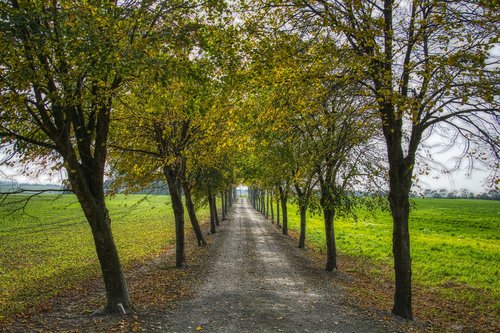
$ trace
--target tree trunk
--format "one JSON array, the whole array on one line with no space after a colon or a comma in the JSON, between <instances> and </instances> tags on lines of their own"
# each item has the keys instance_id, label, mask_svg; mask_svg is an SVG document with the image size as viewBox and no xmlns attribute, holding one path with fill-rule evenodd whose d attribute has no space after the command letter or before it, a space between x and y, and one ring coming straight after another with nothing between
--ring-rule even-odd
<instances>
[{"instance_id":1,"label":"tree trunk","mask_svg":"<svg viewBox=\"0 0 500 333\"><path fill-rule=\"evenodd\" d=\"M411 284L412 273L411 269L410 242L408 222L409 218L409 193L412 183L412 177L416 151L421 140L422 131L426 128L414 121L407 148L407 156L405 157L404 149L406 145L403 130L403 118L396 106L398 102L394 100L392 96L388 97L387 91L393 92L394 88L393 83L394 76L393 67L394 62L393 45L393 18L394 0L385 0L384 5L384 55L382 59L372 60L374 85L378 97L381 102L379 106L379 113L381 117L383 133L386 141L389 165L389 181L390 187L389 200L393 221L393 247L395 278L395 288L393 314L400 316L407 319L412 319Z\"/></svg>"},{"instance_id":2,"label":"tree trunk","mask_svg":"<svg viewBox=\"0 0 500 333\"><path fill-rule=\"evenodd\" d=\"M104 280L107 299L107 303L105 309L106 312L120 312L121 310L118 304L121 304L127 312L131 307L131 303L128 291L128 287L122 270L120 261L110 228L106 228L103 230L93 230L93 236L100 265Z\"/></svg>"},{"instance_id":3,"label":"tree trunk","mask_svg":"<svg viewBox=\"0 0 500 333\"><path fill-rule=\"evenodd\" d=\"M222 217L222 221L226 220L226 204L225 191L222 191L221 194L221 205Z\"/></svg>"},{"instance_id":4,"label":"tree trunk","mask_svg":"<svg viewBox=\"0 0 500 333\"><path fill-rule=\"evenodd\" d=\"M253 192L253 198L254 206L253 204L254 209L258 211L258 194L256 189L254 189Z\"/></svg>"},{"instance_id":5,"label":"tree trunk","mask_svg":"<svg viewBox=\"0 0 500 333\"><path fill-rule=\"evenodd\" d=\"M303 249L305 247L306 227L306 219L307 207L302 205L301 205L299 209L300 211L300 228L299 243L298 247Z\"/></svg>"},{"instance_id":6,"label":"tree trunk","mask_svg":"<svg viewBox=\"0 0 500 333\"><path fill-rule=\"evenodd\" d=\"M185 246L184 223L184 209L182 199L182 194L181 183L179 173L175 170L171 168L165 168L164 172L166 176L170 194L172 206L174 214L175 225L176 245L176 267L180 268L185 267Z\"/></svg>"},{"instance_id":7,"label":"tree trunk","mask_svg":"<svg viewBox=\"0 0 500 333\"><path fill-rule=\"evenodd\" d=\"M276 200L276 205L277 218L276 220L278 228L280 225L280 201L278 197Z\"/></svg>"},{"instance_id":8,"label":"tree trunk","mask_svg":"<svg viewBox=\"0 0 500 333\"><path fill-rule=\"evenodd\" d=\"M94 242L104 281L107 299L107 303L104 312L120 312L119 304L121 303L126 311L131 308L131 303L128 291L128 287L125 279L111 229L111 221L103 201L99 206L99 211L96 215L96 221L91 226Z\"/></svg>"},{"instance_id":9,"label":"tree trunk","mask_svg":"<svg viewBox=\"0 0 500 333\"><path fill-rule=\"evenodd\" d=\"M325 231L326 240L327 254L326 271L332 271L337 268L337 262L335 237L334 228L334 221L335 213L334 209L323 208Z\"/></svg>"},{"instance_id":10,"label":"tree trunk","mask_svg":"<svg viewBox=\"0 0 500 333\"><path fill-rule=\"evenodd\" d=\"M98 184L93 190L88 187L92 182L87 182L83 179L92 179L82 171L78 176L71 177L72 173L68 172L71 185L78 199L84 213L91 228L97 255L99 261L106 292L107 303L104 312L117 313L122 311L117 304L121 304L127 312L132 306L126 281L123 272L111 228L111 220L105 203L103 187Z\"/></svg>"},{"instance_id":11,"label":"tree trunk","mask_svg":"<svg viewBox=\"0 0 500 333\"><path fill-rule=\"evenodd\" d=\"M409 220L409 189L401 179L401 174L406 175L407 169L402 172L396 172L390 169L390 190L389 199L393 222L393 247L395 278L395 284L394 305L392 311L394 314L407 319L412 319L412 303L411 298L412 294L411 281L412 276L410 250L410 240L408 220ZM401 166L400 169L406 169Z\"/></svg>"},{"instance_id":12,"label":"tree trunk","mask_svg":"<svg viewBox=\"0 0 500 333\"><path fill-rule=\"evenodd\" d=\"M400 119L391 126L384 128L384 135L386 139L389 164L389 181L390 187L389 196L389 200L393 223L393 248L395 279L394 305L392 310L393 314L400 316L407 319L412 319L412 293L411 280L412 276L410 251L409 218L409 193L412 183L413 168L417 146L414 142L419 142L421 137L420 133L415 134L408 151L408 155L405 159L402 147L402 125ZM390 114L390 104L384 114Z\"/></svg>"},{"instance_id":13,"label":"tree trunk","mask_svg":"<svg viewBox=\"0 0 500 333\"><path fill-rule=\"evenodd\" d=\"M273 200L272 195L270 199L269 198L270 208L271 217L271 221L274 225L274 213Z\"/></svg>"},{"instance_id":14,"label":"tree trunk","mask_svg":"<svg viewBox=\"0 0 500 333\"><path fill-rule=\"evenodd\" d=\"M265 191L263 191L262 194L261 201L262 209L261 213L266 217L267 217L266 214L266 206L265 197L266 199Z\"/></svg>"},{"instance_id":15,"label":"tree trunk","mask_svg":"<svg viewBox=\"0 0 500 333\"><path fill-rule=\"evenodd\" d=\"M265 192L266 202L266 213L265 215L268 220L269 216L269 192L267 191Z\"/></svg>"},{"instance_id":16,"label":"tree trunk","mask_svg":"<svg viewBox=\"0 0 500 333\"><path fill-rule=\"evenodd\" d=\"M195 208L192 199L191 194L191 190L187 184L183 183L183 187L186 204L186 206L189 216L191 224L197 240L198 245L200 246L205 245L207 244L205 240L198 221Z\"/></svg>"},{"instance_id":17,"label":"tree trunk","mask_svg":"<svg viewBox=\"0 0 500 333\"><path fill-rule=\"evenodd\" d=\"M259 190L256 190L255 196L256 204L256 210L260 212L260 194Z\"/></svg>"},{"instance_id":18,"label":"tree trunk","mask_svg":"<svg viewBox=\"0 0 500 333\"><path fill-rule=\"evenodd\" d=\"M208 195L208 199L210 214L210 232L211 234L215 234L216 232L216 225L215 218L216 212L213 205L213 196L211 192L209 192Z\"/></svg>"},{"instance_id":19,"label":"tree trunk","mask_svg":"<svg viewBox=\"0 0 500 333\"><path fill-rule=\"evenodd\" d=\"M282 187L279 187L280 197L282 208L282 226L283 226L282 230L282 234L284 235L288 235L288 225L287 206L287 196L285 192Z\"/></svg>"},{"instance_id":20,"label":"tree trunk","mask_svg":"<svg viewBox=\"0 0 500 333\"><path fill-rule=\"evenodd\" d=\"M220 226L220 222L217 209L217 197L218 196L214 195L212 197L213 202L215 222L216 226Z\"/></svg>"},{"instance_id":21,"label":"tree trunk","mask_svg":"<svg viewBox=\"0 0 500 333\"><path fill-rule=\"evenodd\" d=\"M265 191L262 191L261 199L261 203L262 207L261 210L262 215L265 217L266 213L266 207L265 200L266 196Z\"/></svg>"}]
</instances>

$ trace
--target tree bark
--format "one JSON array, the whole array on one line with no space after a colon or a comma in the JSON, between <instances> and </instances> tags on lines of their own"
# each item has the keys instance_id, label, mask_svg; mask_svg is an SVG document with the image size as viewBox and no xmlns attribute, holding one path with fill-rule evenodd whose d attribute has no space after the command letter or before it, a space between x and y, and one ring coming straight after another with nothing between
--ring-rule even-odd
<instances>
[{"instance_id":1,"label":"tree bark","mask_svg":"<svg viewBox=\"0 0 500 333\"><path fill-rule=\"evenodd\" d=\"M266 199L265 195L265 191L262 191L261 194L261 212L263 216L264 214L264 218L266 213L265 197Z\"/></svg>"},{"instance_id":2,"label":"tree bark","mask_svg":"<svg viewBox=\"0 0 500 333\"><path fill-rule=\"evenodd\" d=\"M208 199L210 214L210 232L211 234L215 234L216 232L216 225L215 218L216 212L213 205L213 196L211 192L208 192Z\"/></svg>"},{"instance_id":3,"label":"tree bark","mask_svg":"<svg viewBox=\"0 0 500 333\"><path fill-rule=\"evenodd\" d=\"M181 268L185 267L185 245L184 222L184 209L182 199L182 187L180 177L179 178L180 173L173 168L169 168L165 167L164 172L166 176L170 194L172 206L174 214L175 225L176 245L176 267Z\"/></svg>"},{"instance_id":4,"label":"tree bark","mask_svg":"<svg viewBox=\"0 0 500 333\"><path fill-rule=\"evenodd\" d=\"M298 247L303 249L305 247L306 227L306 221L307 207L303 205L301 205L299 209L300 211L300 229L299 242Z\"/></svg>"},{"instance_id":5,"label":"tree bark","mask_svg":"<svg viewBox=\"0 0 500 333\"><path fill-rule=\"evenodd\" d=\"M268 220L269 217L269 208L270 210L269 203L269 192L267 191L265 191L266 203L266 211L265 215Z\"/></svg>"},{"instance_id":6,"label":"tree bark","mask_svg":"<svg viewBox=\"0 0 500 333\"><path fill-rule=\"evenodd\" d=\"M198 245L200 246L205 245L207 244L205 240L198 221L194 204L192 200L191 194L191 190L187 184L183 183L183 187L186 204L186 206L189 216L191 224L197 240Z\"/></svg>"},{"instance_id":7,"label":"tree bark","mask_svg":"<svg viewBox=\"0 0 500 333\"><path fill-rule=\"evenodd\" d=\"M335 209L323 208L324 221L325 227L326 244L327 250L327 260L325 269L328 271L332 271L337 268L336 244L335 241L334 225Z\"/></svg>"},{"instance_id":8,"label":"tree bark","mask_svg":"<svg viewBox=\"0 0 500 333\"><path fill-rule=\"evenodd\" d=\"M412 319L412 295L411 280L412 276L410 251L409 218L409 188L404 180L405 176L408 172L404 166L404 164L400 164L396 171L392 166L389 171L390 179L390 190L389 199L393 222L393 249L395 277L395 284L394 305L392 311L395 314L404 318Z\"/></svg>"},{"instance_id":9,"label":"tree bark","mask_svg":"<svg viewBox=\"0 0 500 333\"><path fill-rule=\"evenodd\" d=\"M374 84L378 97L381 102L379 106L379 113L381 117L383 132L386 142L389 164L389 181L390 187L389 200L393 221L393 247L395 278L395 288L393 314L400 316L407 319L412 319L411 288L411 264L409 228L408 224L409 216L409 193L411 186L416 151L421 138L422 130L418 124L413 125L406 158L404 157L403 142L403 119L396 110L395 101L391 98L387 98L387 91L393 91L393 21L392 23L394 0L385 0L383 13L384 17L384 47L382 60L373 58L371 66Z\"/></svg>"},{"instance_id":10,"label":"tree bark","mask_svg":"<svg viewBox=\"0 0 500 333\"><path fill-rule=\"evenodd\" d=\"M272 195L270 195L271 197L269 200L270 205L271 221L274 225L274 213L273 200Z\"/></svg>"},{"instance_id":11,"label":"tree bark","mask_svg":"<svg viewBox=\"0 0 500 333\"><path fill-rule=\"evenodd\" d=\"M214 214L215 222L216 226L220 226L220 222L217 209L217 196L215 195L212 196L213 204Z\"/></svg>"},{"instance_id":12,"label":"tree bark","mask_svg":"<svg viewBox=\"0 0 500 333\"><path fill-rule=\"evenodd\" d=\"M92 212L84 208L90 206L86 203L81 203L85 214L92 222L90 223L96 250L105 286L107 302L104 312L120 312L118 305L120 302L126 311L131 308L131 302L126 281L122 269L116 246L113 237L111 229L111 221L103 199Z\"/></svg>"},{"instance_id":13,"label":"tree bark","mask_svg":"<svg viewBox=\"0 0 500 333\"><path fill-rule=\"evenodd\" d=\"M258 212L259 208L259 203L258 192L256 189L254 192L254 207Z\"/></svg>"},{"instance_id":14,"label":"tree bark","mask_svg":"<svg viewBox=\"0 0 500 333\"><path fill-rule=\"evenodd\" d=\"M287 196L285 192L282 187L279 187L281 206L282 204L282 234L284 235L288 235L288 225L287 206Z\"/></svg>"},{"instance_id":15,"label":"tree bark","mask_svg":"<svg viewBox=\"0 0 500 333\"><path fill-rule=\"evenodd\" d=\"M421 138L422 130L413 126L406 158L403 149L403 126L402 119L396 115L395 107L391 100L382 99L382 103L379 110L383 124L383 132L386 142L389 165L389 200L393 223L393 249L395 277L394 303L392 313L407 319L412 319L412 278L409 227L409 193L412 183L412 177L416 151ZM378 90L382 89L381 81L375 81ZM389 64L385 71L391 73ZM386 62L390 64L391 58Z\"/></svg>"},{"instance_id":16,"label":"tree bark","mask_svg":"<svg viewBox=\"0 0 500 333\"><path fill-rule=\"evenodd\" d=\"M117 304L121 304L127 312L131 307L131 303L128 291L128 287L123 273L120 261L110 227L100 228L103 226L111 223L109 218L104 218L103 222L97 223L101 226L92 229L97 254L104 280L107 299L107 303L105 309L106 312L119 312L121 311Z\"/></svg>"},{"instance_id":17,"label":"tree bark","mask_svg":"<svg viewBox=\"0 0 500 333\"><path fill-rule=\"evenodd\" d=\"M390 187L389 196L389 200L393 223L393 248L395 279L394 305L392 310L393 314L400 316L407 319L412 319L412 276L410 251L409 218L409 194L412 183L413 168L417 146L416 142L420 142L421 136L421 130L413 131L407 157L404 157L402 145L403 136L402 131L402 121L398 118L394 118L394 112L392 103L385 103L382 110L384 115L381 119L386 119L386 124L383 128L387 146L389 165L389 183Z\"/></svg>"},{"instance_id":18,"label":"tree bark","mask_svg":"<svg viewBox=\"0 0 500 333\"><path fill-rule=\"evenodd\" d=\"M257 191L255 188L253 191L253 204L254 202L253 206L255 210L258 210L258 202Z\"/></svg>"},{"instance_id":19,"label":"tree bark","mask_svg":"<svg viewBox=\"0 0 500 333\"><path fill-rule=\"evenodd\" d=\"M225 191L222 191L221 194L221 205L222 217L222 221L226 220L226 204Z\"/></svg>"},{"instance_id":20,"label":"tree bark","mask_svg":"<svg viewBox=\"0 0 500 333\"><path fill-rule=\"evenodd\" d=\"M117 304L121 304L127 312L132 307L127 284L123 272L111 228L111 221L105 200L102 178L95 174L93 178L91 169L86 170L79 164L74 163L72 169L78 171L74 174L68 170L68 177L73 190L76 195L89 224L90 225L105 287L107 301L104 311L111 313L118 313L122 311ZM97 174L104 170L97 170Z\"/></svg>"},{"instance_id":21,"label":"tree bark","mask_svg":"<svg viewBox=\"0 0 500 333\"><path fill-rule=\"evenodd\" d=\"M259 189L258 194L258 206L259 208L258 210L261 214L262 212L262 193Z\"/></svg>"},{"instance_id":22,"label":"tree bark","mask_svg":"<svg viewBox=\"0 0 500 333\"><path fill-rule=\"evenodd\" d=\"M258 209L257 204L258 200L257 199L257 192L255 188L253 191L252 200L253 198L253 208L256 210L258 210L257 207Z\"/></svg>"},{"instance_id":23,"label":"tree bark","mask_svg":"<svg viewBox=\"0 0 500 333\"><path fill-rule=\"evenodd\" d=\"M300 187L297 183L294 184L298 198L299 205L300 219L300 229L299 242L298 247L300 248L304 248L305 244L306 224L307 202L308 199L307 196L306 190L302 191Z\"/></svg>"},{"instance_id":24,"label":"tree bark","mask_svg":"<svg viewBox=\"0 0 500 333\"><path fill-rule=\"evenodd\" d=\"M276 221L278 228L280 225L280 201L278 197L276 200L276 209L277 215L276 213L277 217Z\"/></svg>"}]
</instances>

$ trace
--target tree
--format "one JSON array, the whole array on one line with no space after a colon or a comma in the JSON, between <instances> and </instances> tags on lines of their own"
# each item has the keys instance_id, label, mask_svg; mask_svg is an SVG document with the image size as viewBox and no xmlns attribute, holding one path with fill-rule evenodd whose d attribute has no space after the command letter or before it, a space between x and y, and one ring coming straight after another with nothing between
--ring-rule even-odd
<instances>
[{"instance_id":1,"label":"tree","mask_svg":"<svg viewBox=\"0 0 500 333\"><path fill-rule=\"evenodd\" d=\"M382 176L385 165L381 161L381 151L376 129L377 123L373 121L374 115L366 111L367 99L362 97L362 88L350 82L335 80L330 82L324 82L327 88L324 101L316 113L316 124L310 127L308 132L317 139L310 149L315 157L314 162L320 186L320 204L323 210L327 255L326 270L331 271L337 268L337 260L334 225L335 217L341 214L345 215L353 213L355 209L363 200L354 193L363 184L364 190L368 190L371 186L379 184L383 181Z\"/></svg>"},{"instance_id":2,"label":"tree","mask_svg":"<svg viewBox=\"0 0 500 333\"><path fill-rule=\"evenodd\" d=\"M196 237L199 246L205 245L207 244L200 227L196 212L195 204L192 197L192 192L196 183L192 181L189 176L185 175L182 181L182 188L184 193L186 208L188 212L192 227Z\"/></svg>"},{"instance_id":3,"label":"tree","mask_svg":"<svg viewBox=\"0 0 500 333\"><path fill-rule=\"evenodd\" d=\"M315 185L317 184L318 180L315 173L314 169L309 170L305 173L301 173L297 168L293 178L294 187L297 198L297 202L299 207L300 221L300 228L298 248L305 248L306 231L306 227L307 211L311 204L311 199L315 197L313 197Z\"/></svg>"},{"instance_id":4,"label":"tree","mask_svg":"<svg viewBox=\"0 0 500 333\"><path fill-rule=\"evenodd\" d=\"M218 215L217 207L216 202L216 197L219 189L223 186L222 184L223 180L221 172L217 168L211 167L203 166L197 169L197 174L196 189L197 193L198 201L202 200L199 198L205 198L210 210L210 233L215 234L220 223Z\"/></svg>"},{"instance_id":5,"label":"tree","mask_svg":"<svg viewBox=\"0 0 500 333\"><path fill-rule=\"evenodd\" d=\"M448 2L414 0L408 3L387 0L382 3L367 1L313 1L273 2L270 6L276 8L281 15L274 15L272 20L284 19L274 24L288 30L291 26L310 36L329 36L339 44L350 47L356 55L345 61L357 72L352 78L366 85L374 101L373 106L380 118L380 127L385 138L389 170L389 199L393 220L393 250L396 281L393 314L412 319L411 292L411 265L408 221L409 213L409 194L418 150L425 133L429 133L439 126L446 125L471 143L482 143L492 149L492 154L498 158L498 129L495 118L498 114L499 73L498 62L489 52L498 40L496 24L499 14L492 3L466 1ZM295 24L284 24L291 16Z\"/></svg>"},{"instance_id":6,"label":"tree","mask_svg":"<svg viewBox=\"0 0 500 333\"><path fill-rule=\"evenodd\" d=\"M117 123L113 129L115 146L118 151L142 157L139 164L138 159L122 158L117 159L125 177L134 181L144 180L144 175L160 170L167 182L174 214L176 234L176 267L185 266L184 241L184 208L182 198L183 188L192 215L191 204L189 198L193 185L186 175L188 151L193 148L196 142L202 140L205 134L202 125L204 117L210 110L213 99L210 94L211 80L207 74L211 67L206 58L192 58L195 36L200 28L182 20L182 24L173 41L175 47L167 52L158 50L157 67L144 71L142 79L137 86L132 87L127 96L123 98L123 104L120 110L123 121ZM191 219L199 244L205 243L194 215Z\"/></svg>"},{"instance_id":7,"label":"tree","mask_svg":"<svg viewBox=\"0 0 500 333\"><path fill-rule=\"evenodd\" d=\"M124 82L131 81L145 59L153 28L163 14L166 6L155 6L144 3L140 5L128 3L119 4L113 1L82 2L71 2L13 1L0 3L1 44L0 107L0 136L2 145L23 156L24 160L37 159L66 170L71 189L76 195L91 228L106 290L107 302L105 312L120 312L119 303L127 311L131 306L127 286L111 230L111 221L105 202L103 177L107 158L109 129L116 97L121 94Z\"/></svg>"}]
</instances>

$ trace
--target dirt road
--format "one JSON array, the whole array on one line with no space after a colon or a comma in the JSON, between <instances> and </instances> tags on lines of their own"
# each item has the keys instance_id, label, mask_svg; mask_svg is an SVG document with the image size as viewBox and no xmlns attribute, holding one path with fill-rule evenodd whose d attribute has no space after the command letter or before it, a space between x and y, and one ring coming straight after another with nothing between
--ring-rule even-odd
<instances>
[{"instance_id":1,"label":"dirt road","mask_svg":"<svg viewBox=\"0 0 500 333\"><path fill-rule=\"evenodd\" d=\"M199 288L195 298L181 303L177 310L167 315L167 332L192 332L196 330L206 332L387 332L387 329L358 310L342 304L343 290L331 286L331 274L310 267L300 250L291 245L290 240L284 236L250 206L247 200L240 198L233 207L228 219L214 237L214 262Z\"/></svg>"}]
</instances>

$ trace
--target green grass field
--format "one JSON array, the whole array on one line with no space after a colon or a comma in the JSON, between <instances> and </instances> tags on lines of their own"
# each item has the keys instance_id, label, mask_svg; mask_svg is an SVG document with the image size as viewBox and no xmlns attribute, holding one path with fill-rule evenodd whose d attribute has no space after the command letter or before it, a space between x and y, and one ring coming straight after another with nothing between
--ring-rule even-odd
<instances>
[{"instance_id":1,"label":"green grass field","mask_svg":"<svg viewBox=\"0 0 500 333\"><path fill-rule=\"evenodd\" d=\"M12 207L0 206L0 318L22 311L27 306L36 304L48 298L64 288L76 286L85 279L100 276L100 270L95 252L90 228L75 197L71 195L55 196L43 195L35 198L26 206L24 214L20 211L9 215ZM170 244L174 243L174 231L173 216L168 196L118 195L107 202L112 222L113 233L124 268L160 254ZM206 219L209 213L205 208L199 211L200 220ZM12 196L10 200L22 198ZM187 223L187 230L191 226Z\"/></svg>"},{"instance_id":2,"label":"green grass field","mask_svg":"<svg viewBox=\"0 0 500 333\"><path fill-rule=\"evenodd\" d=\"M469 301L479 307L500 309L500 224L500 201L449 199L426 199L414 199L415 206L410 215L411 250L414 284L433 288L452 299ZM357 222L352 218L338 218L335 223L336 238L338 252L352 256L370 260L381 265L374 265L372 274L391 274L387 277L392 280L392 221L388 212L379 212L372 214L360 212ZM321 216L308 216L306 245L321 252L325 252L324 224ZM290 228L298 233L299 227L299 217L297 207L290 205L289 212ZM447 286L460 286L458 294L456 288L442 288ZM385 273L381 272L380 267L390 267ZM485 294L489 300L484 300Z\"/></svg>"},{"instance_id":3,"label":"green grass field","mask_svg":"<svg viewBox=\"0 0 500 333\"><path fill-rule=\"evenodd\" d=\"M0 208L0 318L21 311L30 305L35 305L67 287L76 286L83 281L100 275L89 227L74 196L68 195L59 197L46 195L37 197L26 208L24 214L18 212L10 215L5 207ZM437 291L449 299L469 302L479 311L500 311L500 302L500 202L478 200L416 199L416 206L412 211L410 224L414 282L416 286L421 286ZM115 239L124 267L142 262L159 254L175 241L173 219L168 196L118 195L108 201ZM348 256L374 263L368 274L385 275L388 280L392 279L392 264L391 241L392 223L388 212L379 212L372 214L361 212L357 221L351 218L337 218L335 225L338 251ZM319 251L324 252L324 228L321 216L310 216L308 220L306 245ZM289 205L290 228L298 232L299 216L295 206ZM208 217L207 209L199 211L200 220Z\"/></svg>"}]
</instances>

